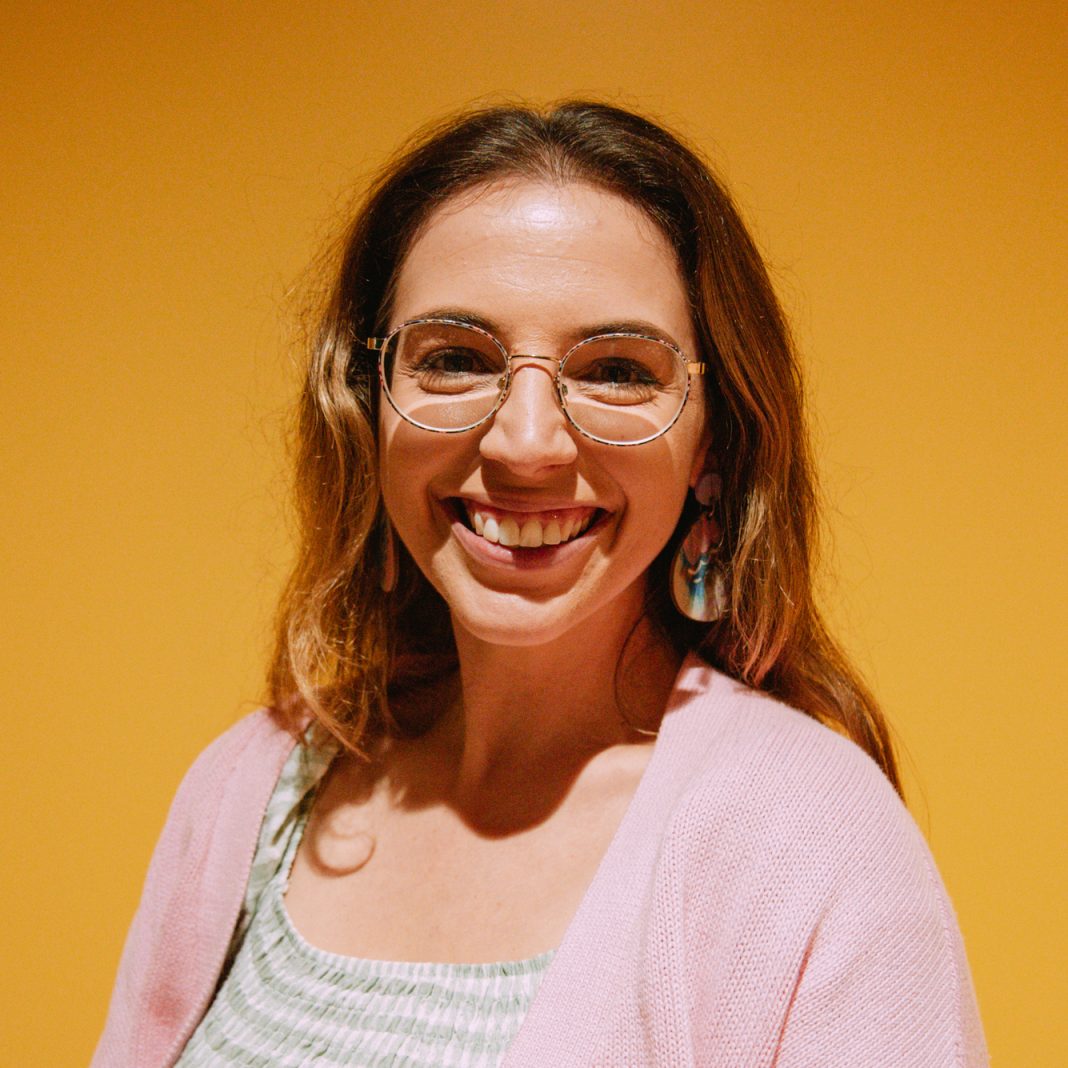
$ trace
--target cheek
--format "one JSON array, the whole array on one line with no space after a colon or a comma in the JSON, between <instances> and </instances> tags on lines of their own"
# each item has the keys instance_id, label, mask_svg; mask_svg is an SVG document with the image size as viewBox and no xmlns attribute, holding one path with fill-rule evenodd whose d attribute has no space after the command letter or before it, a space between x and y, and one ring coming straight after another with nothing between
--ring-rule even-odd
<instances>
[{"instance_id":1,"label":"cheek","mask_svg":"<svg viewBox=\"0 0 1068 1068\"><path fill-rule=\"evenodd\" d=\"M629 495L632 508L631 521L648 527L649 536L658 542L657 551L668 541L678 525L690 494L706 465L712 432L703 418L704 407L699 403L687 408L685 416L669 433L664 454L657 458L658 462L649 466L635 482L633 493Z\"/></svg>"},{"instance_id":2,"label":"cheek","mask_svg":"<svg viewBox=\"0 0 1068 1068\"><path fill-rule=\"evenodd\" d=\"M378 468L383 503L396 533L424 570L432 556L448 538L448 524L435 503L434 487L464 462L458 451L460 444L450 440L450 436L429 433L404 422L391 411L380 418Z\"/></svg>"},{"instance_id":3,"label":"cheek","mask_svg":"<svg viewBox=\"0 0 1068 1068\"><path fill-rule=\"evenodd\" d=\"M636 463L623 482L627 505L627 512L624 529L628 539L638 551L639 542L644 555L655 556L672 535L682 513L691 485L691 475L698 458L696 444L690 445L698 431L691 435L680 436L680 442L664 443L657 456L651 453L658 447L655 442L637 448L650 450L650 454L638 457L643 462Z\"/></svg>"},{"instance_id":4,"label":"cheek","mask_svg":"<svg viewBox=\"0 0 1068 1068\"><path fill-rule=\"evenodd\" d=\"M384 402L378 421L378 464L383 494L407 491L416 477L426 470L429 459L433 457L435 450L427 447L426 437L439 437L413 427L398 416L388 404Z\"/></svg>"},{"instance_id":5,"label":"cheek","mask_svg":"<svg viewBox=\"0 0 1068 1068\"><path fill-rule=\"evenodd\" d=\"M677 526L684 507L689 484L679 477L681 472L673 471L674 478L665 478L658 483L652 482L645 485L642 490L631 497L628 519L636 549L643 556L647 567L669 541Z\"/></svg>"},{"instance_id":6,"label":"cheek","mask_svg":"<svg viewBox=\"0 0 1068 1068\"><path fill-rule=\"evenodd\" d=\"M409 530L416 515L425 508L426 488L419 474L427 474L427 454L405 429L405 424L390 410L382 414L379 420L378 447L378 469L382 497L392 522L407 543L410 536Z\"/></svg>"}]
</instances>

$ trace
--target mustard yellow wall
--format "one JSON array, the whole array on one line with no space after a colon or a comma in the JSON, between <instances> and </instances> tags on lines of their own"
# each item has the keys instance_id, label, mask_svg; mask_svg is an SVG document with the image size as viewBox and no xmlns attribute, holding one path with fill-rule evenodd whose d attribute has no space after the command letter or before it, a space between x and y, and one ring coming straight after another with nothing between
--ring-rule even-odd
<instances>
[{"instance_id":1,"label":"mustard yellow wall","mask_svg":"<svg viewBox=\"0 0 1068 1068\"><path fill-rule=\"evenodd\" d=\"M518 94L542 101L580 92L640 107L677 124L711 151L754 226L793 316L807 362L834 543L830 613L886 703L905 750L910 796L959 910L996 1065L1065 1064L1064 724L1066 679L1066 408L1064 19L1062 4L827 3L521 2L157 4L5 3L0 48L2 211L0 545L3 561L3 968L3 1065L82 1065L100 1029L116 961L154 839L179 776L198 749L257 700L271 608L288 555L282 430L293 379L288 293L352 190L414 126L485 94Z\"/></svg>"}]
</instances>

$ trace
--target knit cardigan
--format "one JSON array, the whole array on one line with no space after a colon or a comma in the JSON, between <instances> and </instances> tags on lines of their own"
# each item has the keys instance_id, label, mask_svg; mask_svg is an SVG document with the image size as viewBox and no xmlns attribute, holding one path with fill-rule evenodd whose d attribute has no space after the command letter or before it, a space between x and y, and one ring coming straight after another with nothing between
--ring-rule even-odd
<instances>
[{"instance_id":1,"label":"knit cardigan","mask_svg":"<svg viewBox=\"0 0 1068 1068\"><path fill-rule=\"evenodd\" d=\"M922 835L881 771L857 746L805 715L746 688L690 657L677 680L650 762L503 1063L504 1068L686 1066L717 1068L932 1068L987 1065L988 1060L964 949L953 911ZM148 871L141 903L127 938L107 1020L91 1068L166 1068L172 1066L212 1000L239 915L262 815L294 739L266 710L244 719L203 752L182 781Z\"/></svg>"}]
</instances>

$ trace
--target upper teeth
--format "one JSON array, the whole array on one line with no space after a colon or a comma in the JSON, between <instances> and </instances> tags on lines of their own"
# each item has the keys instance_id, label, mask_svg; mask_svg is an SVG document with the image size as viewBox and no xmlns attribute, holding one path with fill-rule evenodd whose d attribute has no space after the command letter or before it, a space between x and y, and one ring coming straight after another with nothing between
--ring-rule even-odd
<instances>
[{"instance_id":1,"label":"upper teeth","mask_svg":"<svg viewBox=\"0 0 1068 1068\"><path fill-rule=\"evenodd\" d=\"M502 517L478 511L474 505L466 504L468 514L476 534L491 542L509 547L535 548L544 545L557 545L576 537L588 528L593 518L593 513L581 516L548 519L544 522L533 516L523 517L506 516Z\"/></svg>"}]
</instances>

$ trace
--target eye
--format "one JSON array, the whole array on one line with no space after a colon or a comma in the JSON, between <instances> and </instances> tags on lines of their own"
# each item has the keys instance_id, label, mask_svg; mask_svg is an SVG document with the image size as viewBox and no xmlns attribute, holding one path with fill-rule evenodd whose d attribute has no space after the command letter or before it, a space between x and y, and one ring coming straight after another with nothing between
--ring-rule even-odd
<instances>
[{"instance_id":1,"label":"eye","mask_svg":"<svg viewBox=\"0 0 1068 1068\"><path fill-rule=\"evenodd\" d=\"M391 388L399 390L403 381L423 395L455 395L477 392L497 392L506 364L495 352L483 352L471 346L450 344L425 345L417 351L411 348L403 352L394 370Z\"/></svg>"},{"instance_id":2,"label":"eye","mask_svg":"<svg viewBox=\"0 0 1068 1068\"><path fill-rule=\"evenodd\" d=\"M435 361L440 370L450 373L459 373L470 372L476 365L470 353L452 350L439 355Z\"/></svg>"},{"instance_id":3,"label":"eye","mask_svg":"<svg viewBox=\"0 0 1068 1068\"><path fill-rule=\"evenodd\" d=\"M416 374L464 375L492 373L494 369L488 366L488 362L482 354L474 350L456 347L439 348L423 355L412 369Z\"/></svg>"},{"instance_id":4,"label":"eye","mask_svg":"<svg viewBox=\"0 0 1068 1068\"><path fill-rule=\"evenodd\" d=\"M656 386L657 379L650 369L639 362L620 357L599 359L582 370L581 376L584 381L620 386L633 385Z\"/></svg>"}]
</instances>

